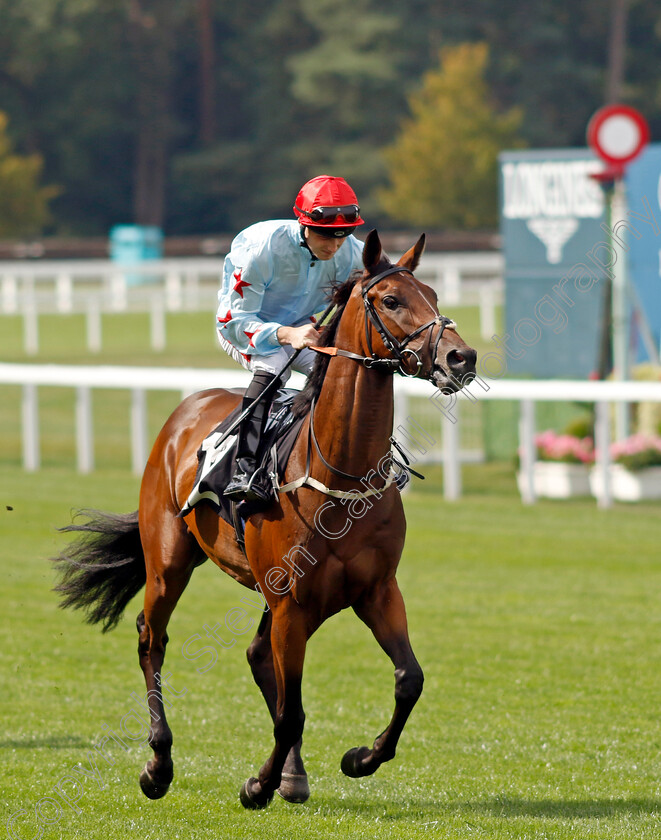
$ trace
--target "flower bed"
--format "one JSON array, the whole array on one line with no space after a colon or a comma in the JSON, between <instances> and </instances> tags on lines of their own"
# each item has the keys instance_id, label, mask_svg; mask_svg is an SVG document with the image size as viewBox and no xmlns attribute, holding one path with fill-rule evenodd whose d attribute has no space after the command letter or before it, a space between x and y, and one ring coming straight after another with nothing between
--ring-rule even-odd
<instances>
[{"instance_id":1,"label":"flower bed","mask_svg":"<svg viewBox=\"0 0 661 840\"><path fill-rule=\"evenodd\" d=\"M544 462L559 462L571 464L590 464L594 462L594 445L591 437L579 438L575 436L566 434L558 434L550 429L535 436L535 442L538 460Z\"/></svg>"},{"instance_id":2,"label":"flower bed","mask_svg":"<svg viewBox=\"0 0 661 840\"><path fill-rule=\"evenodd\" d=\"M650 467L661 467L661 437L637 434L611 444L610 451L611 459L614 464L620 464L630 471L635 472Z\"/></svg>"}]
</instances>

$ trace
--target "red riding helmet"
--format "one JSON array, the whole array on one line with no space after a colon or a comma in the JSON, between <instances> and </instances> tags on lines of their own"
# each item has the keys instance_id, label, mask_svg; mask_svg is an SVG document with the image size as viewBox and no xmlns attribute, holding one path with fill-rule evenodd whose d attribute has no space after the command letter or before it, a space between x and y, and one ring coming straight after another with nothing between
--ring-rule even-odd
<instances>
[{"instance_id":1,"label":"red riding helmet","mask_svg":"<svg viewBox=\"0 0 661 840\"><path fill-rule=\"evenodd\" d=\"M343 178L325 175L320 175L306 182L299 192L293 209L300 223L313 228L338 229L353 228L365 222L361 217L357 198L353 190Z\"/></svg>"}]
</instances>

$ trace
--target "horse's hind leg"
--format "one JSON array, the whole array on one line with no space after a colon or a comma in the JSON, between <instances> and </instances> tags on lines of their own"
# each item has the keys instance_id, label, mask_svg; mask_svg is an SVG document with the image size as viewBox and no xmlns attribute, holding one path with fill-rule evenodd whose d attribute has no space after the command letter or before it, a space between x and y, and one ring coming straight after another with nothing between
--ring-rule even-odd
<instances>
[{"instance_id":1,"label":"horse's hind leg","mask_svg":"<svg viewBox=\"0 0 661 840\"><path fill-rule=\"evenodd\" d=\"M376 739L372 748L362 747L349 750L342 759L341 768L347 776L358 777L373 774L382 763L394 757L398 741L407 720L422 691L423 681L423 672L414 655L409 641L404 602L394 577L381 587L368 598L354 607L357 614L370 628L378 642L391 659L395 667L395 709L389 725Z\"/></svg>"},{"instance_id":2,"label":"horse's hind leg","mask_svg":"<svg viewBox=\"0 0 661 840\"><path fill-rule=\"evenodd\" d=\"M275 723L277 704L277 689L271 644L271 611L264 613L256 634L247 652L247 656L255 682L261 690L272 718ZM294 803L303 803L309 798L310 790L307 776L301 756L301 738L289 752L282 771L282 778L278 793L287 801Z\"/></svg>"},{"instance_id":3,"label":"horse's hind leg","mask_svg":"<svg viewBox=\"0 0 661 840\"><path fill-rule=\"evenodd\" d=\"M165 795L173 778L173 766L171 758L172 734L168 725L164 708L168 701L163 696L161 674L168 637L166 632L167 624L179 598L187 585L196 562L200 557L200 548L187 531L185 524L167 512L162 512L148 523L142 535L147 574L144 609L137 618L139 662L145 677L150 715L150 728L149 743L154 752L153 758L147 762L140 776L140 785L146 796L154 800Z\"/></svg>"}]
</instances>

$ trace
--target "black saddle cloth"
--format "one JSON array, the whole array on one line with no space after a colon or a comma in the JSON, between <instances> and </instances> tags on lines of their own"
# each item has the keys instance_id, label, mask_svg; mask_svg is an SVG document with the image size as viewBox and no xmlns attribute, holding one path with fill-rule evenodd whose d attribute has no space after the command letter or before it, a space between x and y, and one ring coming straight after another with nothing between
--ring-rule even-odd
<instances>
[{"instance_id":1,"label":"black saddle cloth","mask_svg":"<svg viewBox=\"0 0 661 840\"><path fill-rule=\"evenodd\" d=\"M198 451L198 467L194 487L180 516L185 516L197 503L207 501L227 523L235 525L231 509L231 502L222 495L233 473L236 458L237 440L236 431L225 437L226 431L240 415L242 409L240 404L205 440ZM280 389L273 400L257 455L257 461L260 469L265 470L275 478L276 467L273 461L272 449L275 445L277 466L277 480L282 481L287 463L305 418L295 416L292 411L292 404L299 391L292 389ZM243 520L257 509L263 509L263 505L255 506L245 502L239 505L239 511Z\"/></svg>"}]
</instances>

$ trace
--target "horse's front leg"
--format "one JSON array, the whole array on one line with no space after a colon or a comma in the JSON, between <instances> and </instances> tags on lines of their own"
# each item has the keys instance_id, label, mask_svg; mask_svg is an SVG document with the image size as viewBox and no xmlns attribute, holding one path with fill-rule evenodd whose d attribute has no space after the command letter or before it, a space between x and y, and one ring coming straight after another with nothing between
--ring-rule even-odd
<instances>
[{"instance_id":1,"label":"horse's front leg","mask_svg":"<svg viewBox=\"0 0 661 840\"><path fill-rule=\"evenodd\" d=\"M409 640L404 602L396 581L393 577L353 607L356 613L372 631L376 639L395 665L395 709L389 725L375 740L372 748L362 747L349 750L342 758L341 770L350 777L359 777L373 774L382 763L395 757L397 743L407 720L422 691L424 677L422 670L413 653Z\"/></svg>"},{"instance_id":2,"label":"horse's front leg","mask_svg":"<svg viewBox=\"0 0 661 840\"><path fill-rule=\"evenodd\" d=\"M275 723L277 712L277 688L271 644L271 611L264 613L256 634L247 651L247 656L253 676L264 697L273 721ZM281 785L278 789L279 796L292 803L303 803L309 798L310 792L307 776L301 755L301 738L290 751L283 768Z\"/></svg>"},{"instance_id":3,"label":"horse's front leg","mask_svg":"<svg viewBox=\"0 0 661 840\"><path fill-rule=\"evenodd\" d=\"M241 803L247 808L262 808L268 805L281 784L283 767L291 750L302 739L305 717L302 704L301 687L302 674L307 640L306 621L301 609L292 598L285 598L272 606L271 646L277 690L277 700L274 721L275 746L269 758L259 771L258 778L252 777L245 782L240 793Z\"/></svg>"}]
</instances>

